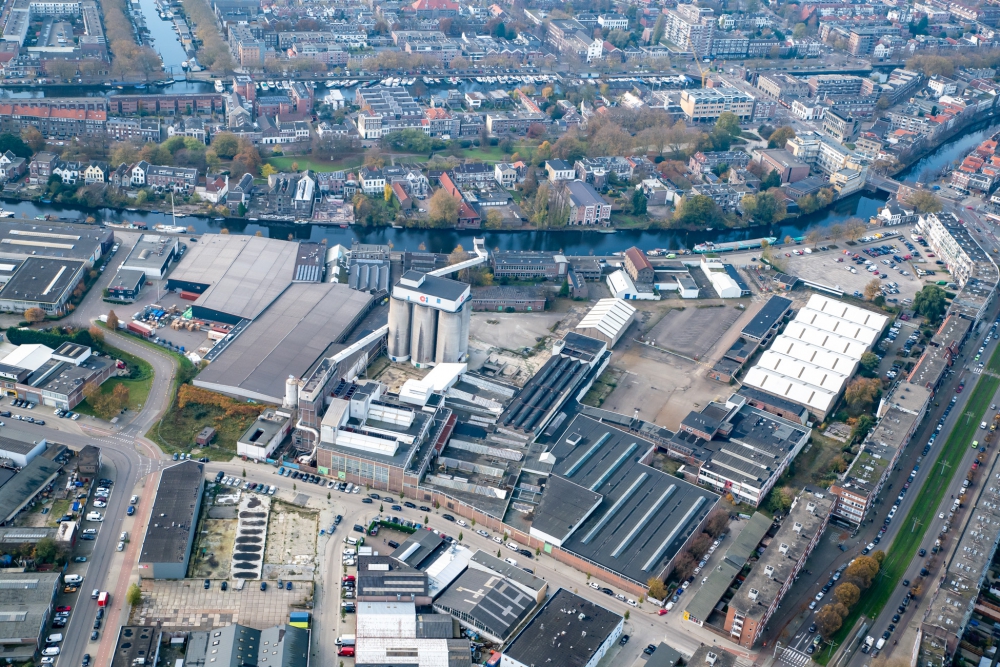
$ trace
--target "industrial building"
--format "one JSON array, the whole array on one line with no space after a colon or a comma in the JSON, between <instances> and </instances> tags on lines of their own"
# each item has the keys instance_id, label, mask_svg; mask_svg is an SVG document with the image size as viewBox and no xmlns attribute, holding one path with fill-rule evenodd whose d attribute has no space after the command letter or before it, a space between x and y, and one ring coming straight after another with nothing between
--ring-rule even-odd
<instances>
[{"instance_id":1,"label":"industrial building","mask_svg":"<svg viewBox=\"0 0 1000 667\"><path fill-rule=\"evenodd\" d=\"M650 577L662 577L689 537L696 533L718 500L714 494L678 478L640 463L655 447L654 443L583 414L577 414L563 431L558 440L539 455L528 458L523 469L547 477L545 489L535 510L529 533L532 537L563 550L553 556L581 570L617 584L643 588Z\"/></svg>"},{"instance_id":2,"label":"industrial building","mask_svg":"<svg viewBox=\"0 0 1000 667\"><path fill-rule=\"evenodd\" d=\"M621 299L611 298L606 298L598 301L575 328L578 333L606 343L610 350L614 347L634 320L636 309Z\"/></svg>"},{"instance_id":3,"label":"industrial building","mask_svg":"<svg viewBox=\"0 0 1000 667\"><path fill-rule=\"evenodd\" d=\"M777 332L791 308L793 302L788 298L772 295L760 310L756 313L751 321L743 328L741 335L750 340L760 343L766 343Z\"/></svg>"},{"instance_id":4,"label":"industrial building","mask_svg":"<svg viewBox=\"0 0 1000 667\"><path fill-rule=\"evenodd\" d=\"M11 521L44 490L57 479L62 469L61 465L43 455L34 457L31 461L17 472L7 469L0 469L0 525L5 525Z\"/></svg>"},{"instance_id":5,"label":"industrial building","mask_svg":"<svg viewBox=\"0 0 1000 667\"><path fill-rule=\"evenodd\" d=\"M44 221L5 219L0 227L0 258L18 260L40 256L83 261L88 268L109 252L115 243L113 229L95 225L73 224Z\"/></svg>"},{"instance_id":6,"label":"industrial building","mask_svg":"<svg viewBox=\"0 0 1000 667\"><path fill-rule=\"evenodd\" d=\"M213 667L218 664L229 665L253 665L261 667L268 665L279 667L309 667L310 630L288 624L271 627L261 630L238 624L233 624L205 631L189 633L183 664L192 667ZM150 664L150 660L138 663L133 662L132 666Z\"/></svg>"},{"instance_id":7,"label":"industrial building","mask_svg":"<svg viewBox=\"0 0 1000 667\"><path fill-rule=\"evenodd\" d=\"M180 255L180 244L178 236L156 235L142 234L120 267L119 271L129 271L142 272L147 279L158 280L164 278L169 268L170 262Z\"/></svg>"},{"instance_id":8,"label":"industrial building","mask_svg":"<svg viewBox=\"0 0 1000 667\"><path fill-rule=\"evenodd\" d=\"M153 506L141 549L138 566L141 579L185 579L198 520L205 483L203 464L189 460L167 467L161 471Z\"/></svg>"},{"instance_id":9,"label":"industrial building","mask_svg":"<svg viewBox=\"0 0 1000 667\"><path fill-rule=\"evenodd\" d=\"M15 422L4 427L0 433L0 461L4 461L18 468L23 468L47 448L47 442L45 438L38 435L37 431L33 433L17 426Z\"/></svg>"},{"instance_id":10,"label":"industrial building","mask_svg":"<svg viewBox=\"0 0 1000 667\"><path fill-rule=\"evenodd\" d=\"M721 260L702 255L700 261L700 268L720 298L737 298L749 295L749 288L731 265L723 263Z\"/></svg>"},{"instance_id":11,"label":"industrial building","mask_svg":"<svg viewBox=\"0 0 1000 667\"><path fill-rule=\"evenodd\" d=\"M286 397L286 381L291 375L295 381L307 374L331 348L331 344L343 344L359 323L375 304L371 294L354 290L345 284L301 282L290 284L250 322L235 328L228 339L217 344L206 358L211 362L194 380L195 385L225 394L281 405Z\"/></svg>"},{"instance_id":12,"label":"industrial building","mask_svg":"<svg viewBox=\"0 0 1000 667\"><path fill-rule=\"evenodd\" d=\"M810 555L820 541L829 521L833 500L832 495L806 487L796 498L777 532L729 604L724 628L732 641L746 648L753 648Z\"/></svg>"},{"instance_id":13,"label":"industrial building","mask_svg":"<svg viewBox=\"0 0 1000 667\"><path fill-rule=\"evenodd\" d=\"M567 590L560 588L502 652L500 667L532 667L538 665L558 665L562 667L595 667L600 661L615 645L624 630L624 617Z\"/></svg>"},{"instance_id":14,"label":"industrial building","mask_svg":"<svg viewBox=\"0 0 1000 667\"><path fill-rule=\"evenodd\" d=\"M31 661L45 645L45 632L52 614L56 596L59 590L61 574L57 572L6 572L0 575L0 606L3 610L3 621L0 625L0 649L6 661L21 663Z\"/></svg>"},{"instance_id":15,"label":"industrial building","mask_svg":"<svg viewBox=\"0 0 1000 667\"><path fill-rule=\"evenodd\" d=\"M402 559L392 556L376 555L361 555L358 559L358 565L356 587L356 596L359 601L389 602L402 600L414 604L423 606L431 603L428 584L428 576L425 572L410 566ZM408 541L395 550L394 555L402 550L403 554L416 552L418 546ZM434 534L429 531L417 531L417 535L424 533Z\"/></svg>"},{"instance_id":16,"label":"industrial building","mask_svg":"<svg viewBox=\"0 0 1000 667\"><path fill-rule=\"evenodd\" d=\"M236 324L242 319L254 319L282 294L294 280L298 251L298 243L268 238L235 234L207 234L201 236L199 242L192 245L173 270L167 282L167 289L181 291L195 298L192 307L192 315L197 318Z\"/></svg>"},{"instance_id":17,"label":"industrial building","mask_svg":"<svg viewBox=\"0 0 1000 667\"><path fill-rule=\"evenodd\" d=\"M352 289L364 291L388 291L390 282L390 249L389 245L373 244L363 244L355 242L351 247L348 265L348 283Z\"/></svg>"},{"instance_id":18,"label":"industrial building","mask_svg":"<svg viewBox=\"0 0 1000 667\"><path fill-rule=\"evenodd\" d=\"M733 395L724 403L711 402L700 411L688 413L667 446L690 462L680 469L691 479L716 490L719 494L730 493L738 501L757 507L808 442L812 430L798 423L786 420L749 405L745 397L738 393Z\"/></svg>"},{"instance_id":19,"label":"industrial building","mask_svg":"<svg viewBox=\"0 0 1000 667\"><path fill-rule=\"evenodd\" d=\"M471 305L465 305L470 296L470 285L458 281L410 270L404 273L399 282L393 287L389 313L388 354L393 362L411 361L414 366L424 367L438 363L450 363L464 361L467 356Z\"/></svg>"},{"instance_id":20,"label":"industrial building","mask_svg":"<svg viewBox=\"0 0 1000 667\"><path fill-rule=\"evenodd\" d=\"M506 642L517 628L536 607L536 599L509 581L493 573L469 567L434 600L433 606L436 611L452 615L463 625L499 644Z\"/></svg>"},{"instance_id":21,"label":"industrial building","mask_svg":"<svg viewBox=\"0 0 1000 667\"><path fill-rule=\"evenodd\" d=\"M290 413L274 409L268 407L257 419L254 423L237 441L237 456L244 457L258 461L265 461L271 458L273 453L290 432L292 423Z\"/></svg>"},{"instance_id":22,"label":"industrial building","mask_svg":"<svg viewBox=\"0 0 1000 667\"><path fill-rule=\"evenodd\" d=\"M878 339L888 319L885 315L847 304L823 295L814 294L761 357L756 365L748 371L744 379L746 385L800 404L822 419L833 409L849 378L853 375L862 356Z\"/></svg>"},{"instance_id":23,"label":"industrial building","mask_svg":"<svg viewBox=\"0 0 1000 667\"><path fill-rule=\"evenodd\" d=\"M49 316L61 316L67 312L67 306L74 291L83 280L88 265L86 261L53 257L27 257L0 289L0 312L13 313L22 313L32 308L40 308Z\"/></svg>"},{"instance_id":24,"label":"industrial building","mask_svg":"<svg viewBox=\"0 0 1000 667\"><path fill-rule=\"evenodd\" d=\"M150 626L131 626L127 625L120 628L112 658L110 667L133 667L146 664L153 659L157 652L157 643L160 636L161 630Z\"/></svg>"},{"instance_id":25,"label":"industrial building","mask_svg":"<svg viewBox=\"0 0 1000 667\"><path fill-rule=\"evenodd\" d=\"M395 601L362 601L358 603L356 621L355 664L385 667L392 665L406 665L414 667L472 667L472 649L469 639L461 637L456 631L454 622L449 615L417 613L415 603L405 600Z\"/></svg>"}]
</instances>

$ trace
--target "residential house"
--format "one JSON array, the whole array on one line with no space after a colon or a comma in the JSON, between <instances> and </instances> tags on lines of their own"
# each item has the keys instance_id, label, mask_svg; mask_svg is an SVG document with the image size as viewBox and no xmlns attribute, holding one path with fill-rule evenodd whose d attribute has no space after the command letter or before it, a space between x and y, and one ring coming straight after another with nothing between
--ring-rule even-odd
<instances>
[{"instance_id":1,"label":"residential house","mask_svg":"<svg viewBox=\"0 0 1000 667\"><path fill-rule=\"evenodd\" d=\"M197 186L194 191L204 200L214 204L218 204L225 200L228 190L229 176L226 174L207 174L205 186Z\"/></svg>"},{"instance_id":2,"label":"residential house","mask_svg":"<svg viewBox=\"0 0 1000 667\"><path fill-rule=\"evenodd\" d=\"M606 226L610 223L611 205L604 200L592 185L579 180L563 181L563 187L556 192L556 199L569 210L568 226L592 225L601 225Z\"/></svg>"},{"instance_id":3,"label":"residential house","mask_svg":"<svg viewBox=\"0 0 1000 667\"><path fill-rule=\"evenodd\" d=\"M81 174L82 164L77 161L62 161L60 160L53 170L53 174L59 176L62 180L64 184L71 185L75 184L79 179Z\"/></svg>"},{"instance_id":4,"label":"residential house","mask_svg":"<svg viewBox=\"0 0 1000 667\"><path fill-rule=\"evenodd\" d=\"M248 206L254 190L253 178L251 174L244 174L236 185L231 188L226 195L226 203L231 212L237 212L241 204L245 210Z\"/></svg>"},{"instance_id":5,"label":"residential house","mask_svg":"<svg viewBox=\"0 0 1000 667\"><path fill-rule=\"evenodd\" d=\"M25 159L14 155L13 152L8 150L2 155L0 155L0 181L5 182L15 180L25 173L27 167L27 163Z\"/></svg>"},{"instance_id":6,"label":"residential house","mask_svg":"<svg viewBox=\"0 0 1000 667\"><path fill-rule=\"evenodd\" d=\"M42 151L34 155L29 167L29 183L34 184L45 184L51 176L55 167L59 160L59 156L52 152Z\"/></svg>"},{"instance_id":7,"label":"residential house","mask_svg":"<svg viewBox=\"0 0 1000 667\"><path fill-rule=\"evenodd\" d=\"M143 160L137 163L131 167L131 177L130 182L132 187L142 187L146 185L146 176L147 172L150 167L149 163Z\"/></svg>"},{"instance_id":8,"label":"residential house","mask_svg":"<svg viewBox=\"0 0 1000 667\"><path fill-rule=\"evenodd\" d=\"M146 184L156 189L190 194L194 192L197 182L198 171L194 168L175 167L171 166L149 165L145 175Z\"/></svg>"},{"instance_id":9,"label":"residential house","mask_svg":"<svg viewBox=\"0 0 1000 667\"><path fill-rule=\"evenodd\" d=\"M367 167L363 167L359 172L360 184L363 194L370 196L383 196L386 183L385 174L379 169L371 169Z\"/></svg>"},{"instance_id":10,"label":"residential house","mask_svg":"<svg viewBox=\"0 0 1000 667\"><path fill-rule=\"evenodd\" d=\"M109 166L106 162L96 161L91 161L86 167L82 169L82 176L86 184L102 183L106 182L109 171Z\"/></svg>"}]
</instances>

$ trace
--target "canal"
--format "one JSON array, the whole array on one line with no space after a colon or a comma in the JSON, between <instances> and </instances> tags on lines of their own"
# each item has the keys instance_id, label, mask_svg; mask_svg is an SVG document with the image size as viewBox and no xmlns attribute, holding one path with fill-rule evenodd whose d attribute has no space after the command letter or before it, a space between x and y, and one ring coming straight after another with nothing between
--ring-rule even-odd
<instances>
[{"instance_id":1,"label":"canal","mask_svg":"<svg viewBox=\"0 0 1000 667\"><path fill-rule=\"evenodd\" d=\"M161 19L157 10L155 0L139 0L140 8L149 34L148 39L161 58L165 71L170 75L180 76L184 74L181 63L189 59L174 28L172 19ZM172 87L170 92L175 92Z\"/></svg>"}]
</instances>

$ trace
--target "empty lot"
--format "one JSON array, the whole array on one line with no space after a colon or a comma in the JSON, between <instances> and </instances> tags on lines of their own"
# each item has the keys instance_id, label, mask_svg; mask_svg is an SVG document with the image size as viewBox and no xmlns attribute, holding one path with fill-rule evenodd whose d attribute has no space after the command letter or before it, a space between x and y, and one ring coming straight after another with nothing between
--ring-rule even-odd
<instances>
[{"instance_id":1,"label":"empty lot","mask_svg":"<svg viewBox=\"0 0 1000 667\"><path fill-rule=\"evenodd\" d=\"M646 335L646 340L657 346L698 360L708 352L739 317L744 312L731 306L724 305L715 307L693 307L676 308L667 313Z\"/></svg>"}]
</instances>

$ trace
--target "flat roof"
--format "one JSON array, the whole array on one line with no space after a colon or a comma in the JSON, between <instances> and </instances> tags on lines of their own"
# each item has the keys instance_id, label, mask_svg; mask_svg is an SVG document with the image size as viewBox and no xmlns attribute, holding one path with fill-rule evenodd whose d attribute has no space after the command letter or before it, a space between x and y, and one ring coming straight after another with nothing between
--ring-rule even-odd
<instances>
[{"instance_id":1,"label":"flat roof","mask_svg":"<svg viewBox=\"0 0 1000 667\"><path fill-rule=\"evenodd\" d=\"M0 575L0 607L3 611L3 623L0 623L0 643L11 643L18 644L29 638L37 638L44 629L44 624L48 617L61 574L57 572L5 572ZM32 642L28 647L32 654L36 647Z\"/></svg>"},{"instance_id":2,"label":"flat roof","mask_svg":"<svg viewBox=\"0 0 1000 667\"><path fill-rule=\"evenodd\" d=\"M109 243L114 240L113 229L91 225L5 219L0 227L0 257L18 257L45 256L72 259L90 260L100 255L102 244Z\"/></svg>"},{"instance_id":3,"label":"flat roof","mask_svg":"<svg viewBox=\"0 0 1000 667\"><path fill-rule=\"evenodd\" d=\"M27 257L10 279L0 290L0 300L46 303L58 303L64 296L66 291L75 287L86 264L83 260L67 259L52 257Z\"/></svg>"},{"instance_id":4,"label":"flat roof","mask_svg":"<svg viewBox=\"0 0 1000 667\"><path fill-rule=\"evenodd\" d=\"M162 271L168 264L178 243L178 236L154 235L142 234L137 242L123 262L123 268L137 270L148 270Z\"/></svg>"},{"instance_id":5,"label":"flat roof","mask_svg":"<svg viewBox=\"0 0 1000 667\"><path fill-rule=\"evenodd\" d=\"M675 649L664 642L660 642L657 646L655 652L646 658L645 667L675 667L682 659L682 655Z\"/></svg>"},{"instance_id":6,"label":"flat roof","mask_svg":"<svg viewBox=\"0 0 1000 667\"><path fill-rule=\"evenodd\" d=\"M194 461L185 461L165 468L161 473L149 524L143 541L140 559L140 563L184 563L187 557L188 536L197 520L195 510L204 481L204 465Z\"/></svg>"},{"instance_id":7,"label":"flat roof","mask_svg":"<svg viewBox=\"0 0 1000 667\"><path fill-rule=\"evenodd\" d=\"M290 418L272 409L268 409L258 417L252 425L243 433L238 442L256 445L264 445L280 432ZM207 427L201 431L206 435L215 433L215 429Z\"/></svg>"},{"instance_id":8,"label":"flat roof","mask_svg":"<svg viewBox=\"0 0 1000 667\"><path fill-rule=\"evenodd\" d=\"M348 336L361 315L366 312L373 299L371 294L350 289L345 283L293 283L260 313L197 377L195 384L223 392L280 404L285 392L285 383L288 376L302 377L333 343L340 343Z\"/></svg>"},{"instance_id":9,"label":"flat roof","mask_svg":"<svg viewBox=\"0 0 1000 667\"><path fill-rule=\"evenodd\" d=\"M115 363L112 359L105 357L98 358L93 356L78 365L55 359L51 359L29 376L25 383L35 388L63 396L69 396L92 378L99 375Z\"/></svg>"},{"instance_id":10,"label":"flat roof","mask_svg":"<svg viewBox=\"0 0 1000 667\"><path fill-rule=\"evenodd\" d=\"M412 269L403 273L400 280L396 285L401 288L414 291L433 297L452 301L460 299L470 288L468 284L448 278L426 274Z\"/></svg>"},{"instance_id":11,"label":"flat roof","mask_svg":"<svg viewBox=\"0 0 1000 667\"><path fill-rule=\"evenodd\" d=\"M237 234L206 234L201 236L198 243L193 243L171 273L167 288L190 289L191 284L205 287L194 305L240 318L251 319L259 314L292 283L298 252L298 243L275 239Z\"/></svg>"},{"instance_id":12,"label":"flat roof","mask_svg":"<svg viewBox=\"0 0 1000 667\"><path fill-rule=\"evenodd\" d=\"M582 521L594 511L601 503L603 496L557 475L548 478L545 491L535 511L535 518L531 525L533 530L538 531L560 543L569 537Z\"/></svg>"},{"instance_id":13,"label":"flat roof","mask_svg":"<svg viewBox=\"0 0 1000 667\"><path fill-rule=\"evenodd\" d=\"M560 587L504 651L504 655L525 665L559 665L563 667L583 667L591 662L598 649L613 635L620 634L624 621L622 616Z\"/></svg>"},{"instance_id":14,"label":"flat roof","mask_svg":"<svg viewBox=\"0 0 1000 667\"><path fill-rule=\"evenodd\" d=\"M768 332L792 306L792 300L781 296L773 295L755 315L751 321L742 329L742 334L748 336L759 339L764 337Z\"/></svg>"},{"instance_id":15,"label":"flat roof","mask_svg":"<svg viewBox=\"0 0 1000 667\"><path fill-rule=\"evenodd\" d=\"M61 465L42 456L36 456L11 479L0 487L0 522L7 522L27 500L33 497L52 479L56 476L61 469Z\"/></svg>"},{"instance_id":16,"label":"flat roof","mask_svg":"<svg viewBox=\"0 0 1000 667\"><path fill-rule=\"evenodd\" d=\"M476 625L500 640L505 641L516 628L530 613L536 605L536 600L504 577L472 568L468 568L442 592L434 602L434 607L467 622L471 619Z\"/></svg>"},{"instance_id":17,"label":"flat roof","mask_svg":"<svg viewBox=\"0 0 1000 667\"><path fill-rule=\"evenodd\" d=\"M543 590L548 587L545 580L528 573L519 567L513 566L501 559L482 550L478 550L472 555L471 562L491 570L523 586L535 591Z\"/></svg>"},{"instance_id":18,"label":"flat roof","mask_svg":"<svg viewBox=\"0 0 1000 667\"><path fill-rule=\"evenodd\" d=\"M742 616L760 620L771 607L776 597L780 595L788 577L792 575L794 566L808 549L816 533L824 530L836 497L829 492L821 493L806 487L795 499L781 526L729 604Z\"/></svg>"},{"instance_id":19,"label":"flat roof","mask_svg":"<svg viewBox=\"0 0 1000 667\"><path fill-rule=\"evenodd\" d=\"M149 626L121 626L112 658L111 667L133 667L134 661L140 658L145 659L146 664L150 664L155 653L156 642L160 629Z\"/></svg>"},{"instance_id":20,"label":"flat roof","mask_svg":"<svg viewBox=\"0 0 1000 667\"><path fill-rule=\"evenodd\" d=\"M641 457L655 446L652 442L600 422L578 413L549 452L555 459L553 474L602 495L602 502L573 532L562 547L644 586L650 576L657 576L717 502L718 496L678 478L640 463ZM536 521L542 512L536 508Z\"/></svg>"},{"instance_id":21,"label":"flat roof","mask_svg":"<svg viewBox=\"0 0 1000 667\"><path fill-rule=\"evenodd\" d=\"M359 597L399 597L404 602L412 602L411 597L426 597L428 593L428 578L427 574L392 556L378 555L380 556L358 556L357 593Z\"/></svg>"}]
</instances>

